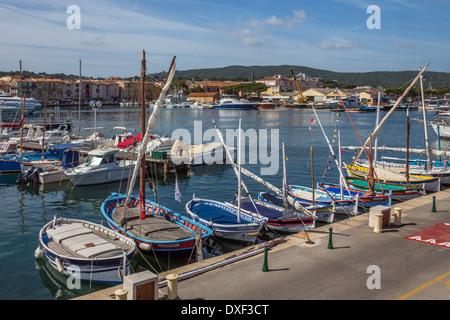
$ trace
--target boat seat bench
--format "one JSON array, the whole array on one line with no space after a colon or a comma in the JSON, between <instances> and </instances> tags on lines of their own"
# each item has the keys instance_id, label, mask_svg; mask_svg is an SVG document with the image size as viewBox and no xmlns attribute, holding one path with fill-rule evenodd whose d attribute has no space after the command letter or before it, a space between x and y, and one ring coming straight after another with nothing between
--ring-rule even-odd
<instances>
[{"instance_id":1,"label":"boat seat bench","mask_svg":"<svg viewBox=\"0 0 450 320\"><path fill-rule=\"evenodd\" d=\"M58 225L54 228L50 228L46 230L47 234L51 236L52 240L59 243L63 246L80 255L86 258L92 258L100 255L109 254L113 252L122 253L122 249L120 247L110 243L101 237L97 235L90 229L80 224L66 224L62 225Z\"/></svg>"}]
</instances>

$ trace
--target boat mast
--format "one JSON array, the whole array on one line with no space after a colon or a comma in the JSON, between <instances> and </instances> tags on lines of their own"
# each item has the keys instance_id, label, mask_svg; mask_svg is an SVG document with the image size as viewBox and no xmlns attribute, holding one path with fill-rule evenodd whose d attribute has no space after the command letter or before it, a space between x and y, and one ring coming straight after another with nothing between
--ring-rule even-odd
<instances>
[{"instance_id":1,"label":"boat mast","mask_svg":"<svg viewBox=\"0 0 450 320\"><path fill-rule=\"evenodd\" d=\"M78 125L78 134L80 137L81 133L81 96L82 88L81 71L81 65L82 61L80 58L79 63L79 100Z\"/></svg>"},{"instance_id":2,"label":"boat mast","mask_svg":"<svg viewBox=\"0 0 450 320\"><path fill-rule=\"evenodd\" d=\"M141 142L144 136L146 128L145 121L145 85L146 69L146 65L145 52L143 49L142 54L141 77L142 80L141 89ZM146 166L145 160L145 156L143 156L141 161L140 172L140 189L142 200L145 204L145 164ZM144 151L145 153L145 148Z\"/></svg>"},{"instance_id":3,"label":"boat mast","mask_svg":"<svg viewBox=\"0 0 450 320\"><path fill-rule=\"evenodd\" d=\"M41 154L41 160L45 159L44 158L44 152L45 138L46 120L46 111L48 95L48 89L47 80L45 83L45 95L44 110L44 114L43 131L42 143Z\"/></svg>"},{"instance_id":4,"label":"boat mast","mask_svg":"<svg viewBox=\"0 0 450 320\"><path fill-rule=\"evenodd\" d=\"M409 108L408 106L407 113L407 139L406 158L406 168L405 175L408 188L409 186L409 147L410 129L410 123L409 112Z\"/></svg>"},{"instance_id":5,"label":"boat mast","mask_svg":"<svg viewBox=\"0 0 450 320\"><path fill-rule=\"evenodd\" d=\"M23 136L24 124L24 114L25 104L23 95L22 70L22 62L21 60L19 61L20 67L20 88L21 106L21 130L20 149L20 155L22 155Z\"/></svg>"},{"instance_id":6,"label":"boat mast","mask_svg":"<svg viewBox=\"0 0 450 320\"><path fill-rule=\"evenodd\" d=\"M239 119L239 123L238 142L238 151L237 155L238 171L238 209L237 222L240 223L241 207L241 186L242 182L241 171L241 152L242 154L241 145L241 119Z\"/></svg>"},{"instance_id":7,"label":"boat mast","mask_svg":"<svg viewBox=\"0 0 450 320\"><path fill-rule=\"evenodd\" d=\"M313 148L311 145L311 153L310 151L311 157L311 168L312 186L312 203L314 207L315 205L315 191L314 174L314 167L313 152Z\"/></svg>"},{"instance_id":8,"label":"boat mast","mask_svg":"<svg viewBox=\"0 0 450 320\"><path fill-rule=\"evenodd\" d=\"M285 145L283 141L282 143L282 147L283 167L283 182L282 180L283 186L283 198L284 208L287 209L289 204L287 197L288 188L287 171L286 164Z\"/></svg>"},{"instance_id":9,"label":"boat mast","mask_svg":"<svg viewBox=\"0 0 450 320\"><path fill-rule=\"evenodd\" d=\"M152 114L150 115L144 137L141 136L141 144L138 153L135 166L133 172L128 188L126 196L125 204L128 204L130 199L131 195L136 179L137 174L149 140L150 140L150 136L156 122L156 118L159 112L161 106L172 81L175 71L175 61L176 57L174 56L168 72L166 80L163 86L159 97L154 106Z\"/></svg>"},{"instance_id":10,"label":"boat mast","mask_svg":"<svg viewBox=\"0 0 450 320\"><path fill-rule=\"evenodd\" d=\"M342 154L340 134L340 129L338 132L338 153L339 157L338 164L339 162L339 167L342 168ZM344 199L343 185L343 181L345 181L345 177L340 176L340 178L339 182L341 199Z\"/></svg>"},{"instance_id":11,"label":"boat mast","mask_svg":"<svg viewBox=\"0 0 450 320\"><path fill-rule=\"evenodd\" d=\"M314 107L312 107L313 110L320 127L332 155L336 165L338 169L340 174L340 178L343 183L345 188L348 190L348 187L341 167L340 167L334 151L332 147L326 134L325 133L319 118Z\"/></svg>"},{"instance_id":12,"label":"boat mast","mask_svg":"<svg viewBox=\"0 0 450 320\"><path fill-rule=\"evenodd\" d=\"M380 106L381 92L378 92L378 100L376 118L376 125L377 127L379 123L380 113ZM377 155L378 137L378 133L376 133L375 136L375 144L374 142L375 147L373 161L373 163L376 167Z\"/></svg>"},{"instance_id":13,"label":"boat mast","mask_svg":"<svg viewBox=\"0 0 450 320\"><path fill-rule=\"evenodd\" d=\"M368 185L368 191L363 195L368 196L373 196L375 195L374 188L374 169L372 159L372 133L371 133L369 138L370 138L369 156L368 158L369 162L369 166Z\"/></svg>"},{"instance_id":14,"label":"boat mast","mask_svg":"<svg viewBox=\"0 0 450 320\"><path fill-rule=\"evenodd\" d=\"M394 105L385 116L375 129L373 133L374 134L376 134L387 119L394 111L396 108L408 93L410 90L419 79L420 77L423 73L428 67L430 63L427 63L427 64L424 68L419 74L413 81L410 85L404 92L402 96L398 99ZM351 164L353 167L361 155L364 150L365 147L368 143L370 139L370 136L363 145L363 148L359 151L357 155L353 160Z\"/></svg>"},{"instance_id":15,"label":"boat mast","mask_svg":"<svg viewBox=\"0 0 450 320\"><path fill-rule=\"evenodd\" d=\"M427 166L426 170L431 172L432 166L431 154L430 149L428 136L427 123L426 112L424 98L423 79L423 75L420 75L421 96L421 100L422 104L424 129L425 140L425 144L427 159Z\"/></svg>"}]
</instances>

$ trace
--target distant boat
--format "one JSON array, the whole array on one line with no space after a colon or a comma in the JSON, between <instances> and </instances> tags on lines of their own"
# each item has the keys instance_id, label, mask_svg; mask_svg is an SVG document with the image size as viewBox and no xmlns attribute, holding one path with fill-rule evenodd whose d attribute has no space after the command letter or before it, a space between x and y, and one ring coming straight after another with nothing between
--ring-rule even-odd
<instances>
[{"instance_id":1,"label":"distant boat","mask_svg":"<svg viewBox=\"0 0 450 320\"><path fill-rule=\"evenodd\" d=\"M331 107L331 110L335 112L342 112L354 110L358 110L359 111L362 106L362 104L357 97L349 97L347 98L343 98L341 102L341 99L330 100L327 102L323 102L329 107Z\"/></svg>"},{"instance_id":2,"label":"distant boat","mask_svg":"<svg viewBox=\"0 0 450 320\"><path fill-rule=\"evenodd\" d=\"M7 121L7 122L15 120L21 118L21 114L22 100L20 97L12 96L11 94L0 91L0 107L2 110L2 121ZM32 114L36 111L42 109L42 102L33 98L23 98L24 112L24 117Z\"/></svg>"},{"instance_id":3,"label":"distant boat","mask_svg":"<svg viewBox=\"0 0 450 320\"><path fill-rule=\"evenodd\" d=\"M276 108L276 106L275 102L271 101L263 101L265 102L258 103L256 104L256 108L257 110L274 109Z\"/></svg>"},{"instance_id":4,"label":"distant boat","mask_svg":"<svg viewBox=\"0 0 450 320\"><path fill-rule=\"evenodd\" d=\"M54 217L56 218L44 226L39 233L39 246L36 250L35 257L47 259L53 268L67 276L72 276L76 273L80 280L115 285L122 283L124 276L128 275L130 268L130 263L134 257L136 250L136 245L133 240L121 234L101 225L86 221L80 220Z\"/></svg>"},{"instance_id":5,"label":"distant boat","mask_svg":"<svg viewBox=\"0 0 450 320\"><path fill-rule=\"evenodd\" d=\"M236 98L232 97L225 97L220 100L218 104L214 106L214 108L219 109L251 109L255 108L256 103L254 103L247 101L240 100Z\"/></svg>"}]
</instances>

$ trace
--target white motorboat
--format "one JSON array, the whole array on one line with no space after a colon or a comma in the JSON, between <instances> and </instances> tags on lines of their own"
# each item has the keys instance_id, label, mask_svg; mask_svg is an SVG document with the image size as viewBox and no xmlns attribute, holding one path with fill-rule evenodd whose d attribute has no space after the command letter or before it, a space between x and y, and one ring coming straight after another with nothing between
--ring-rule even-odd
<instances>
[{"instance_id":1,"label":"white motorboat","mask_svg":"<svg viewBox=\"0 0 450 320\"><path fill-rule=\"evenodd\" d=\"M219 109L252 109L256 107L256 104L245 100L240 100L236 98L232 97L223 97L219 102L219 104L215 105L214 108Z\"/></svg>"},{"instance_id":2,"label":"white motorboat","mask_svg":"<svg viewBox=\"0 0 450 320\"><path fill-rule=\"evenodd\" d=\"M117 161L116 155L119 150L114 148L104 147L90 151L84 163L74 168L66 170L65 174L68 178L75 186L84 185L94 185L126 180L131 174L135 161L125 160Z\"/></svg>"}]
</instances>

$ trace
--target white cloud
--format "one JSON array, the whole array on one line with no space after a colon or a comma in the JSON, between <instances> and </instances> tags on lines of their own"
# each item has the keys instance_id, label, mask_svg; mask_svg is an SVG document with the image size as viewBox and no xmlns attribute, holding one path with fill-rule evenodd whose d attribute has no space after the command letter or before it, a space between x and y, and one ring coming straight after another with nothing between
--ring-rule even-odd
<instances>
[{"instance_id":1,"label":"white cloud","mask_svg":"<svg viewBox=\"0 0 450 320\"><path fill-rule=\"evenodd\" d=\"M282 25L283 23L283 21L275 16L271 16L271 17L265 20L266 23L270 25Z\"/></svg>"},{"instance_id":2,"label":"white cloud","mask_svg":"<svg viewBox=\"0 0 450 320\"><path fill-rule=\"evenodd\" d=\"M329 40L324 40L312 43L316 46L324 50L347 50L353 48L360 48L364 46L354 41L349 41L344 39L334 38L333 38Z\"/></svg>"},{"instance_id":3,"label":"white cloud","mask_svg":"<svg viewBox=\"0 0 450 320\"><path fill-rule=\"evenodd\" d=\"M286 23L289 27L293 27L296 24L305 22L308 18L306 15L305 10L301 9L303 10L296 11L298 10L294 10L294 14L293 16L288 18Z\"/></svg>"},{"instance_id":4,"label":"white cloud","mask_svg":"<svg viewBox=\"0 0 450 320\"><path fill-rule=\"evenodd\" d=\"M395 43L395 47L396 49L405 48L414 48L414 45L411 44L403 41L396 41Z\"/></svg>"},{"instance_id":5,"label":"white cloud","mask_svg":"<svg viewBox=\"0 0 450 320\"><path fill-rule=\"evenodd\" d=\"M233 34L235 39L245 45L252 46L259 46L263 44L267 40L268 36L265 26L268 25L272 26L273 28L285 25L291 28L295 25L301 23L305 22L308 18L304 9L300 10L294 10L293 15L282 19L274 15L266 19L258 20L253 18L246 22L236 30Z\"/></svg>"}]
</instances>

